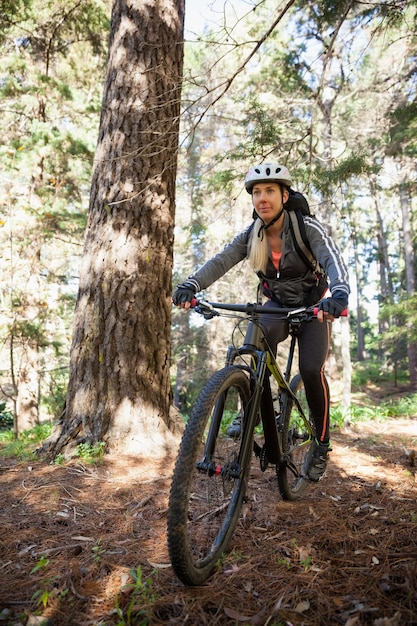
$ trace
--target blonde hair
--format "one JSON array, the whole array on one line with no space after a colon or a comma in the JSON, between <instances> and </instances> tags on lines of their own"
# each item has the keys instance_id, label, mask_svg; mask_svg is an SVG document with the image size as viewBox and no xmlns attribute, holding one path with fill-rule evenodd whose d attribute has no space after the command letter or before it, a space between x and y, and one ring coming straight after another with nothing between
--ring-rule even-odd
<instances>
[{"instance_id":1,"label":"blonde hair","mask_svg":"<svg viewBox=\"0 0 417 626\"><path fill-rule=\"evenodd\" d=\"M268 242L263 229L264 223L260 218L256 219L249 237L248 246L248 257L250 265L255 272L261 272L265 274L268 260Z\"/></svg>"}]
</instances>

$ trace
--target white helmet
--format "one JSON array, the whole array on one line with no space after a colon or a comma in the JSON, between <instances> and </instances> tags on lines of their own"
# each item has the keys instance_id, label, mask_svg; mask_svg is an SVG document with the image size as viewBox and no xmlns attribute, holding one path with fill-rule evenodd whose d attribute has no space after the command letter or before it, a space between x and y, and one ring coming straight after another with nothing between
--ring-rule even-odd
<instances>
[{"instance_id":1,"label":"white helmet","mask_svg":"<svg viewBox=\"0 0 417 626\"><path fill-rule=\"evenodd\" d=\"M275 163L265 163L251 167L245 179L245 187L248 193L252 194L252 189L255 183L273 182L290 187L291 185L291 176L286 166Z\"/></svg>"}]
</instances>

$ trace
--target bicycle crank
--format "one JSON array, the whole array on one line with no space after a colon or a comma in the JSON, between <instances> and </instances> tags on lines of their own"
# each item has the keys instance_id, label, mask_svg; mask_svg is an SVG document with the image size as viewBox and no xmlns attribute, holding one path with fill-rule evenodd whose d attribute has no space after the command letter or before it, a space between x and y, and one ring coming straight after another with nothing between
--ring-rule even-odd
<instances>
[{"instance_id":1,"label":"bicycle crank","mask_svg":"<svg viewBox=\"0 0 417 626\"><path fill-rule=\"evenodd\" d=\"M262 472L265 472L269 464L265 444L261 449L259 457L260 461L260 468Z\"/></svg>"},{"instance_id":2,"label":"bicycle crank","mask_svg":"<svg viewBox=\"0 0 417 626\"><path fill-rule=\"evenodd\" d=\"M253 450L256 457L259 458L261 471L263 472L266 471L267 467L268 467L269 463L267 456L265 444L261 447L256 441L254 443Z\"/></svg>"}]
</instances>

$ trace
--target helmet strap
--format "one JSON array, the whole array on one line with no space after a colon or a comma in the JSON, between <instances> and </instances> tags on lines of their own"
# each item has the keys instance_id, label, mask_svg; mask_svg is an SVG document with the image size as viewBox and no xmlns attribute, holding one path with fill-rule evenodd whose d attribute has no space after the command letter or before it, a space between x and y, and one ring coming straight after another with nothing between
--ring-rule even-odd
<instances>
[{"instance_id":1,"label":"helmet strap","mask_svg":"<svg viewBox=\"0 0 417 626\"><path fill-rule=\"evenodd\" d=\"M258 232L258 237L262 237L263 239L263 231L267 230L270 227L280 219L284 211L283 207L281 210L273 220L267 224L263 223L260 228Z\"/></svg>"}]
</instances>

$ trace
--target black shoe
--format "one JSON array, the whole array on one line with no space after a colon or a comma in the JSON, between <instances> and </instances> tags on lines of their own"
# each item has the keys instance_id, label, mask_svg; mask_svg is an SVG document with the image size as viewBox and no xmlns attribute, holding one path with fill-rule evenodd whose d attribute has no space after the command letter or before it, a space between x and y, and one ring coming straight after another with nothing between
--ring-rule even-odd
<instances>
[{"instance_id":1,"label":"black shoe","mask_svg":"<svg viewBox=\"0 0 417 626\"><path fill-rule=\"evenodd\" d=\"M229 426L226 430L227 436L238 439L241 435L241 430L242 416L240 412L237 416ZM258 426L261 422L261 417L259 411L256 419L255 426Z\"/></svg>"},{"instance_id":2,"label":"black shoe","mask_svg":"<svg viewBox=\"0 0 417 626\"><path fill-rule=\"evenodd\" d=\"M226 432L227 436L237 439L240 437L241 433L241 417L239 414L233 421L227 429Z\"/></svg>"},{"instance_id":3,"label":"black shoe","mask_svg":"<svg viewBox=\"0 0 417 626\"><path fill-rule=\"evenodd\" d=\"M327 455L330 449L330 443L321 443L316 440L315 439L311 447L306 475L309 480L313 482L318 482L323 476L325 472L327 464Z\"/></svg>"}]
</instances>

